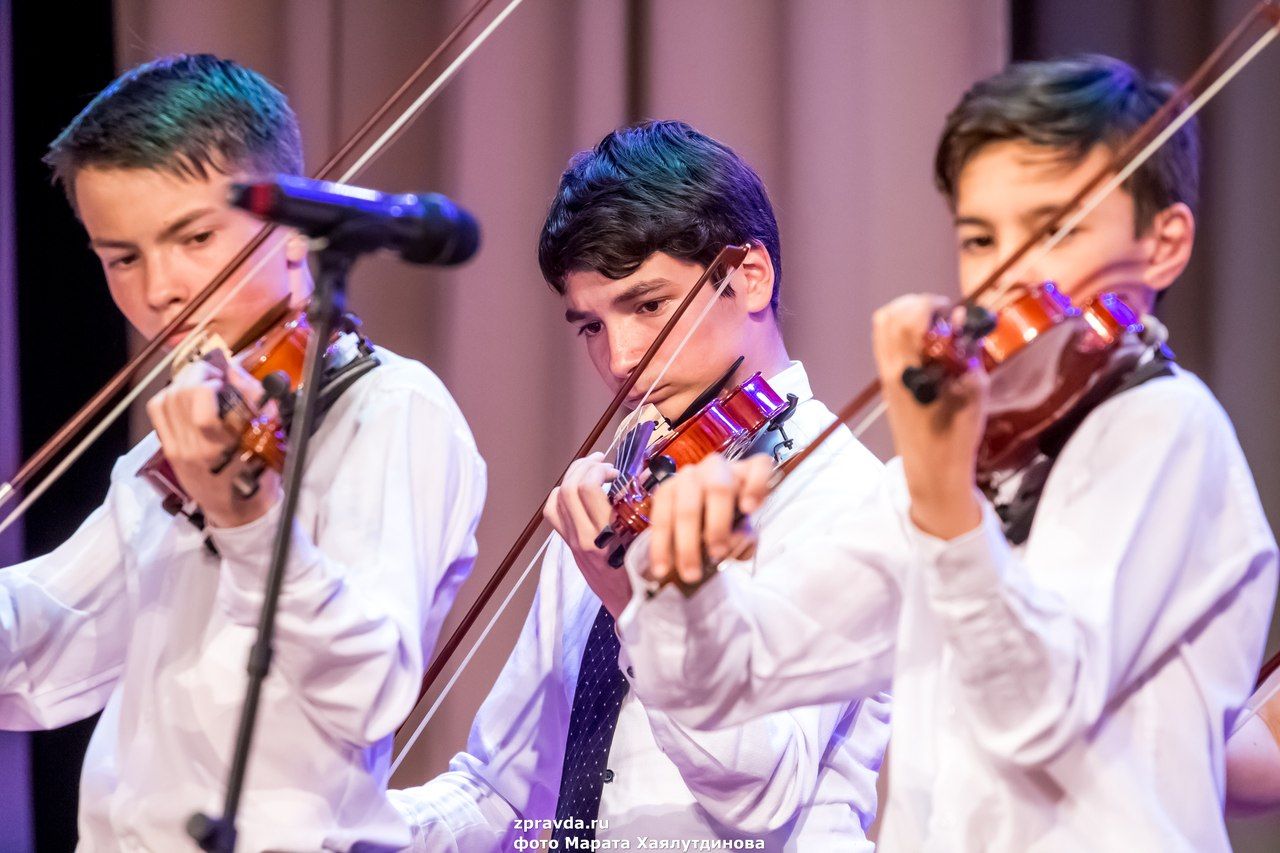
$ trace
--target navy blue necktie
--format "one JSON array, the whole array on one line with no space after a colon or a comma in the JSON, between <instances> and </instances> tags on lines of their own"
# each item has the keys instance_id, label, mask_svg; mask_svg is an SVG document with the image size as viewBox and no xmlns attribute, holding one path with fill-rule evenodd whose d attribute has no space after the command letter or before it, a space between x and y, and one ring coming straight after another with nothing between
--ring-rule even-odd
<instances>
[{"instance_id":1,"label":"navy blue necktie","mask_svg":"<svg viewBox=\"0 0 1280 853\"><path fill-rule=\"evenodd\" d=\"M599 611L585 646L572 706L556 814L559 829L554 830L553 838L560 840L563 850L566 837L595 840L594 821L598 815L604 784L611 775L606 765L622 702L628 689L628 683L618 667L619 642L614 629L615 621L603 605ZM584 826L580 830L568 825L580 820Z\"/></svg>"}]
</instances>

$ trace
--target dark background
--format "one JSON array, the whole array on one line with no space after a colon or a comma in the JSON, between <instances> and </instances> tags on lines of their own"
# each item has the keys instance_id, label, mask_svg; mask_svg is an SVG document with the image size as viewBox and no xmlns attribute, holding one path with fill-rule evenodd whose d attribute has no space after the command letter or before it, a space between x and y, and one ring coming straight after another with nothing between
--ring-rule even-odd
<instances>
[{"instance_id":1,"label":"dark background","mask_svg":"<svg viewBox=\"0 0 1280 853\"><path fill-rule=\"evenodd\" d=\"M48 144L87 101L115 77L112 4L103 0L84 0L72 12L64 3L19 1L7 9L12 36L12 98L14 185L16 273L16 318L22 459L30 457L126 360L126 323L109 298L96 257L86 249L86 237L61 194L50 186L48 170L39 162ZM59 730L30 734L31 800L37 850L53 852L74 849L78 777L81 761L97 716ZM127 448L127 424L121 421L99 440L73 470L32 507L25 518L23 545L27 555L46 553L64 540L105 496L111 465Z\"/></svg>"}]
</instances>

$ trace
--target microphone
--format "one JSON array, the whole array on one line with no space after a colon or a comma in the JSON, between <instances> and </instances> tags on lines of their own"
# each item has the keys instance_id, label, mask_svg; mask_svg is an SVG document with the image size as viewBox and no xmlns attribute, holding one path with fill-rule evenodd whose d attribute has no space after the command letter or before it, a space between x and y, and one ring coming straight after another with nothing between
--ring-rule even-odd
<instances>
[{"instance_id":1,"label":"microphone","mask_svg":"<svg viewBox=\"0 0 1280 853\"><path fill-rule=\"evenodd\" d=\"M342 184L286 175L276 175L265 181L232 184L230 204L244 209L260 218L293 227L312 237L326 237L341 226L354 225L358 230L357 240L361 251L387 247L397 252L404 261L417 264L454 265L470 259L479 247L479 227L473 216L446 197L436 193L416 194L390 194Z\"/></svg>"}]
</instances>

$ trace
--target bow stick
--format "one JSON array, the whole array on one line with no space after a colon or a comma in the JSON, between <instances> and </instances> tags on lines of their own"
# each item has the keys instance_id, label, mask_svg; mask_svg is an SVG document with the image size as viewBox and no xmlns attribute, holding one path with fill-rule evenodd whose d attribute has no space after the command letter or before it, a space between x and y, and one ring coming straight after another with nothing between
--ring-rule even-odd
<instances>
[{"instance_id":1,"label":"bow stick","mask_svg":"<svg viewBox=\"0 0 1280 853\"><path fill-rule=\"evenodd\" d=\"M557 487L572 464L587 454L599 439L639 379L698 295L717 274L721 276L717 294L722 293L734 271L741 265L750 247L745 245L724 247L706 268L669 318L555 481L547 495ZM542 509L544 498L458 625L440 648L425 673L414 712L435 684L475 623L543 522ZM438 698L402 747L393 764L393 772L403 761L457 677L466 666L532 567L532 561L486 627ZM663 368L663 374L675 359L714 305L714 298L690 327ZM662 378L661 372L653 381L638 405L639 409ZM535 556L534 563L546 547L545 543Z\"/></svg>"},{"instance_id":2,"label":"bow stick","mask_svg":"<svg viewBox=\"0 0 1280 853\"><path fill-rule=\"evenodd\" d=\"M977 298L994 289L1003 277L1040 244L1040 250L1018 269L1028 269L1065 237L1230 82L1280 34L1280 0L1261 0L1154 114L1136 130L1101 169L1090 178L1071 199L1029 235L971 294L958 302L952 309L975 306ZM808 445L776 468L768 484L772 492L798 467L845 424L853 420L880 394L881 382L875 378L839 411L831 423ZM1262 20L1269 22L1266 30L1229 65L1228 57L1249 32ZM858 426L857 435L886 410L882 403ZM651 595L675 578L671 576L650 589ZM1280 667L1280 654L1266 664L1273 670ZM1265 668L1259 682L1271 672Z\"/></svg>"},{"instance_id":3,"label":"bow stick","mask_svg":"<svg viewBox=\"0 0 1280 853\"><path fill-rule=\"evenodd\" d=\"M1020 268L1025 269L1033 265L1070 233L1087 216L1140 167L1250 62L1280 34L1280 1L1262 0L1210 55L1195 72L1117 151L1110 161L1088 180L1072 198L1036 229L968 296L953 306L966 308L975 305L978 298L996 287L999 281L1043 241L1039 251ZM876 378L839 411L835 420L806 447L780 467L774 485L779 483L807 458L843 424L852 420L876 398L880 390L880 382ZM1268 28L1245 52L1218 74L1229 53L1257 22L1265 18L1270 22Z\"/></svg>"},{"instance_id":4,"label":"bow stick","mask_svg":"<svg viewBox=\"0 0 1280 853\"><path fill-rule=\"evenodd\" d=\"M142 377L125 399L112 408L31 493L0 522L0 533L12 524L93 442L165 368L173 354L164 357L147 372L146 366L160 351L168 337L177 332L260 250L277 228L273 225L264 226L192 300L97 392L65 425L41 446L0 489L0 507L9 502L68 448L137 378ZM524 0L510 0L500 13L387 125L346 170L339 173L339 168L386 120L397 104L409 94L495 0L479 0L440 44L329 159L314 176L320 180L350 181L372 162L439 93L476 50ZM216 309L207 313L193 328L192 335L204 329L217 311L256 272L257 266L233 285ZM261 267L275 250L273 246L257 263Z\"/></svg>"}]
</instances>

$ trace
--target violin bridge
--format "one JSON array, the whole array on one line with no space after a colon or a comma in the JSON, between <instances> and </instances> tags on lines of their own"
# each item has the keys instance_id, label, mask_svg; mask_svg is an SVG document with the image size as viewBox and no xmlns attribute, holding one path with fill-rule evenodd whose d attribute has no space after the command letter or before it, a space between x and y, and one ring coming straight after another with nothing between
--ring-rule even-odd
<instances>
[{"instance_id":1,"label":"violin bridge","mask_svg":"<svg viewBox=\"0 0 1280 853\"><path fill-rule=\"evenodd\" d=\"M197 361L206 360L214 353L220 353L228 362L232 356L230 348L220 335L205 330L188 336L175 349L174 356L171 362L171 375L175 376L188 365Z\"/></svg>"}]
</instances>

